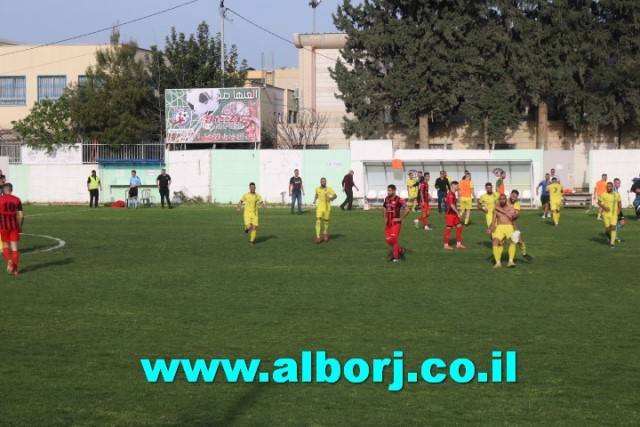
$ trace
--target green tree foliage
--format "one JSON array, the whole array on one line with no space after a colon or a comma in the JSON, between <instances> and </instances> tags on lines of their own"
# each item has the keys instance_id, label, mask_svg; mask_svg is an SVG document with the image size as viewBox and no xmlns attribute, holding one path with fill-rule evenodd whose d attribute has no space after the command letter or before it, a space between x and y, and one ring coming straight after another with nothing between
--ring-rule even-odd
<instances>
[{"instance_id":1,"label":"green tree foliage","mask_svg":"<svg viewBox=\"0 0 640 427\"><path fill-rule=\"evenodd\" d=\"M489 3L467 0L452 2L417 0L367 0L356 6L345 0L334 15L334 23L349 36L342 52L345 63L339 60L332 72L348 111L354 114L355 119L345 118L345 134L366 137L383 137L387 132L382 119L385 109L387 120L404 127L410 133L420 133L420 143L426 143L428 128L418 125L426 117L442 121L462 111L465 100L468 104L466 110L475 121L492 123L511 124L522 116L514 106L512 89L505 95L503 90L510 85L498 84L506 76L504 46L504 29L493 22L500 15L490 9ZM509 100L509 107L489 113L495 102ZM505 130L493 126L490 131L494 139L504 135ZM500 37L493 45L485 40L496 35ZM499 58L492 57L496 53L501 54Z\"/></svg>"},{"instance_id":2,"label":"green tree foliage","mask_svg":"<svg viewBox=\"0 0 640 427\"><path fill-rule=\"evenodd\" d=\"M608 125L618 129L625 124L639 124L640 92L640 2L628 0L588 0L566 1L534 0L464 0L453 2L434 0L365 0L356 6L345 0L333 16L337 28L347 34L347 41L342 53L342 58L331 71L340 91L339 97L353 117L345 117L344 134L368 138L387 136L390 124L400 125L410 133L419 132L421 144L426 142L428 127L423 126L425 116L444 122L454 115L464 115L476 126L482 125L486 141L500 142L521 121L525 104L538 111L538 146L545 147L549 108L558 112L567 124L576 129L588 127L594 131Z\"/></svg>"},{"instance_id":3,"label":"green tree foliage","mask_svg":"<svg viewBox=\"0 0 640 427\"><path fill-rule=\"evenodd\" d=\"M14 129L27 145L37 148L43 148L49 151L66 144L73 144L79 139L112 145L138 143L159 139L160 119L157 98L149 84L149 79L142 60L138 56L139 49L134 42L122 45L112 39L112 45L107 49L96 52L96 65L87 69L85 81L68 88L63 96L55 101L43 100L35 104L26 118L13 123Z\"/></svg>"},{"instance_id":4,"label":"green tree foliage","mask_svg":"<svg viewBox=\"0 0 640 427\"><path fill-rule=\"evenodd\" d=\"M139 49L134 42L121 45L114 43L106 50L96 52L96 65L87 69L85 81L70 88L68 92L72 120L76 124L78 133L83 139L112 145L138 143L159 140L160 115L156 95L149 84L149 79L143 60L139 56Z\"/></svg>"},{"instance_id":5,"label":"green tree foliage","mask_svg":"<svg viewBox=\"0 0 640 427\"><path fill-rule=\"evenodd\" d=\"M522 103L514 79L509 72L510 61L509 38L506 28L508 24L505 20L505 15L495 8L489 7L487 3L475 2L471 15L475 17L472 27L466 39L469 46L471 55L466 59L468 70L467 78L461 82L464 87L464 98L459 111L470 119L475 128L482 130L485 147L492 147L505 140L509 131L517 129L524 117L521 107Z\"/></svg>"},{"instance_id":6,"label":"green tree foliage","mask_svg":"<svg viewBox=\"0 0 640 427\"><path fill-rule=\"evenodd\" d=\"M151 83L160 97L159 106L162 112L162 118L164 124L164 93L166 89L221 87L220 59L221 39L219 34L214 37L209 32L209 26L203 22L198 25L196 33L188 36L172 28L170 35L166 37L164 50L160 50L157 46L152 46L150 54L146 56L145 62L150 74ZM230 49L225 51L225 87L240 87L244 86L248 70L247 60L240 61L236 45L232 45Z\"/></svg>"},{"instance_id":7,"label":"green tree foliage","mask_svg":"<svg viewBox=\"0 0 640 427\"><path fill-rule=\"evenodd\" d=\"M12 122L13 129L17 134L19 138L27 142L30 147L41 149L51 152L60 147L75 141L76 135L73 125L70 118L70 104L68 96L64 96L55 101L45 99L40 102L35 104L28 116L21 120Z\"/></svg>"}]
</instances>

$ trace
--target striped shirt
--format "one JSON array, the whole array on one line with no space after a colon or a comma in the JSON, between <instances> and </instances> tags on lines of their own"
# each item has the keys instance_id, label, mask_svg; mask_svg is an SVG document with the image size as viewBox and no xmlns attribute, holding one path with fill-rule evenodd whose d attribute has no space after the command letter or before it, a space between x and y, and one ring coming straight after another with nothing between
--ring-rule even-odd
<instances>
[{"instance_id":1,"label":"striped shirt","mask_svg":"<svg viewBox=\"0 0 640 427\"><path fill-rule=\"evenodd\" d=\"M9 194L0 197L0 230L6 231L20 229L17 217L17 212L23 210L21 202L19 198Z\"/></svg>"}]
</instances>

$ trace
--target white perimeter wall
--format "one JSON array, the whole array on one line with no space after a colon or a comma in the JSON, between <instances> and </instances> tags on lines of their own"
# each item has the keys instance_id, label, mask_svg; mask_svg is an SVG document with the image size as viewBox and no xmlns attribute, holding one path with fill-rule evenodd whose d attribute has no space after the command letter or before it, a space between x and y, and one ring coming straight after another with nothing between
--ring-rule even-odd
<instances>
[{"instance_id":1,"label":"white perimeter wall","mask_svg":"<svg viewBox=\"0 0 640 427\"><path fill-rule=\"evenodd\" d=\"M260 152L259 178L258 187L260 194L268 200L278 202L282 201L282 192L286 193L284 197L285 202L290 202L289 191L289 185L290 179L294 174L294 169L299 169L301 178L303 177L303 185L305 189L305 196L303 199L305 203L310 203L313 199L314 182L312 182L308 179L303 166L302 150L265 150Z\"/></svg>"},{"instance_id":2,"label":"white perimeter wall","mask_svg":"<svg viewBox=\"0 0 640 427\"><path fill-rule=\"evenodd\" d=\"M355 172L355 181L361 190L355 193L356 197L363 197L364 178L363 161L392 161L394 154L389 140L375 141L351 141L350 163L340 162L339 167L332 161L333 157L346 160L344 153L340 155L320 150L307 159L301 150L259 150L259 161L242 164L236 172L244 176L259 176L259 188L272 202L281 200L280 192L287 192L284 200L288 200L288 182L295 168L299 169L304 180L307 195L303 201L309 204L313 198L313 189L316 184L317 176L326 175L336 189L340 188L339 182L350 166ZM19 186L24 200L37 203L87 203L86 181L91 169L97 169L100 176L102 169L98 165L66 163L62 164L37 164L7 165L4 158L4 171L10 181ZM182 191L190 197L198 196L208 199L222 188L215 188L217 182L212 176L213 151L209 150L171 151L166 152L167 169L173 180L172 191ZM587 169L584 174L592 193L594 183L606 172L611 180L616 177L622 180L623 206L628 206L629 200L627 193L631 185L631 179L640 175L640 150L593 150L588 153ZM519 152L491 152L484 150L397 150L395 157L406 161L415 160L442 160L447 161L465 159L501 161L496 156L513 156ZM230 159L237 157L231 150L219 154ZM577 182L583 166L575 167ZM534 173L543 168L534 162ZM108 201L107 193L103 193L100 201ZM541 179L536 172L535 181Z\"/></svg>"},{"instance_id":3,"label":"white perimeter wall","mask_svg":"<svg viewBox=\"0 0 640 427\"><path fill-rule=\"evenodd\" d=\"M88 203L87 179L90 174L92 169L98 170L97 165L28 165L28 172L29 173L27 185L28 202L45 203L75 202Z\"/></svg>"},{"instance_id":4,"label":"white perimeter wall","mask_svg":"<svg viewBox=\"0 0 640 427\"><path fill-rule=\"evenodd\" d=\"M198 196L208 200L211 194L211 150L191 150L187 151L166 151L167 173L171 176L172 180L171 192L181 191L186 195L190 197L194 197Z\"/></svg>"}]
</instances>

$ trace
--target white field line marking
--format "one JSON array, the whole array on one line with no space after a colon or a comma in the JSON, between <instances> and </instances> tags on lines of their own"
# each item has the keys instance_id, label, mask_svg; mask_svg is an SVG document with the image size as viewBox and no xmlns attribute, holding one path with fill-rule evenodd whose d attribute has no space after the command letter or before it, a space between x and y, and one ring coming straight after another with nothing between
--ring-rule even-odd
<instances>
[{"instance_id":1,"label":"white field line marking","mask_svg":"<svg viewBox=\"0 0 640 427\"><path fill-rule=\"evenodd\" d=\"M63 240L55 237L44 235L34 234L20 233L24 236L29 236L40 237L48 239L53 240L58 243L56 244L58 245L47 248L36 250L34 251L24 252L25 256L27 254L33 254L47 252L55 250L60 249L65 246L66 242Z\"/></svg>"},{"instance_id":2,"label":"white field line marking","mask_svg":"<svg viewBox=\"0 0 640 427\"><path fill-rule=\"evenodd\" d=\"M26 215L24 215L29 217L29 218L33 217L42 216L46 216L60 214L73 213L78 212L82 212L92 210L88 208L86 209L71 211L62 211L54 212L42 213Z\"/></svg>"}]
</instances>

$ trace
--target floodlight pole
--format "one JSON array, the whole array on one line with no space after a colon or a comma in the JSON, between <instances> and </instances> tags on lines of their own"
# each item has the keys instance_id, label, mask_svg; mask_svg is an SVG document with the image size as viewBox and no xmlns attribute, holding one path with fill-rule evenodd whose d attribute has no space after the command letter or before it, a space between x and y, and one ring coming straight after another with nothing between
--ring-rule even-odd
<instances>
[{"instance_id":1,"label":"floodlight pole","mask_svg":"<svg viewBox=\"0 0 640 427\"><path fill-rule=\"evenodd\" d=\"M309 2L309 6L311 6L313 10L313 32L314 34L317 33L316 22L316 8L318 7L322 0L310 0Z\"/></svg>"},{"instance_id":2,"label":"floodlight pole","mask_svg":"<svg viewBox=\"0 0 640 427\"><path fill-rule=\"evenodd\" d=\"M224 4L224 0L220 0L219 10L221 18L221 33L220 56L220 61L221 83L221 87L225 87L225 57L224 34L224 26L226 11Z\"/></svg>"}]
</instances>

